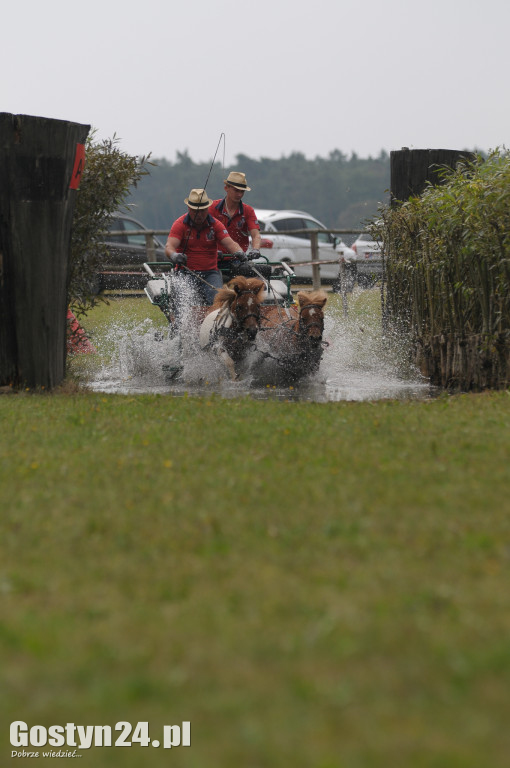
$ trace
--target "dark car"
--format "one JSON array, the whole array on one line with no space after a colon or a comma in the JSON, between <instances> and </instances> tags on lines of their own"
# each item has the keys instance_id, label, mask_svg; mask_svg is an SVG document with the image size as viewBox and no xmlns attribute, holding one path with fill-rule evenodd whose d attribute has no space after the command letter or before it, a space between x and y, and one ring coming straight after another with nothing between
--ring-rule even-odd
<instances>
[{"instance_id":1,"label":"dark car","mask_svg":"<svg viewBox=\"0 0 510 768\"><path fill-rule=\"evenodd\" d=\"M147 280L147 275L143 267L143 262L168 262L163 245L154 235L152 239L154 250L150 251L150 239L142 232L149 231L145 225L132 217L117 212L109 223L108 232L117 232L121 234L113 234L105 236L105 243L107 247L107 253L98 276L97 290L132 289L143 289Z\"/></svg>"},{"instance_id":2,"label":"dark car","mask_svg":"<svg viewBox=\"0 0 510 768\"><path fill-rule=\"evenodd\" d=\"M111 220L109 227L109 232L122 232L118 235L108 235L105 239L108 249L107 266L113 265L118 266L136 266L142 268L143 263L147 261L167 261L163 244L155 237L153 238L154 244L154 252L152 256L147 250L147 239L145 235L135 233L142 231L149 231L146 226L134 218L118 213Z\"/></svg>"}]
</instances>

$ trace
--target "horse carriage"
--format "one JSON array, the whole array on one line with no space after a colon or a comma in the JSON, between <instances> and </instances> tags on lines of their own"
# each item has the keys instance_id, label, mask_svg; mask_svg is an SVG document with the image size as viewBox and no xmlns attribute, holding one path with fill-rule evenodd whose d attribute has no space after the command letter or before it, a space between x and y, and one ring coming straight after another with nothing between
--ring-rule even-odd
<instances>
[{"instance_id":1,"label":"horse carriage","mask_svg":"<svg viewBox=\"0 0 510 768\"><path fill-rule=\"evenodd\" d=\"M260 378L264 371L271 383L291 383L318 370L326 343L323 339L324 323L324 308L327 298L325 291L298 291L295 301L291 288L296 276L287 262L271 262L265 257L240 264L230 257L219 257L218 265L223 275L224 287L218 290L212 306L198 306L183 288L186 283L182 278L188 268L175 268L170 264L146 262L143 266L149 277L144 291L150 302L158 307L168 320L170 333L179 339L185 333L195 335L201 350L210 351L218 355L232 380L238 379L243 371ZM181 367L177 366L167 366L167 373L172 376L178 375ZM185 331L184 314L188 320Z\"/></svg>"}]
</instances>

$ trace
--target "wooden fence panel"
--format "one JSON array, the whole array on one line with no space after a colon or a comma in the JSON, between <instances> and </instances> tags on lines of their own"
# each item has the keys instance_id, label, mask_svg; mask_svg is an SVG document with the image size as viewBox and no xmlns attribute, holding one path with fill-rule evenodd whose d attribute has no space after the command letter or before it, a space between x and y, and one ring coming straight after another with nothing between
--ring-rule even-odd
<instances>
[{"instance_id":1,"label":"wooden fence panel","mask_svg":"<svg viewBox=\"0 0 510 768\"><path fill-rule=\"evenodd\" d=\"M74 201L85 158L85 141L91 126L47 118L0 113L0 385L53 388L63 381L65 373L68 263Z\"/></svg>"},{"instance_id":2,"label":"wooden fence panel","mask_svg":"<svg viewBox=\"0 0 510 768\"><path fill-rule=\"evenodd\" d=\"M455 168L456 164L463 159L474 159L474 154L470 152L444 149L413 149L404 148L400 150L390 152L390 171L391 175L390 190L391 203L407 200L411 196L418 196L423 192L428 181L434 185L441 183L441 167Z\"/></svg>"}]
</instances>

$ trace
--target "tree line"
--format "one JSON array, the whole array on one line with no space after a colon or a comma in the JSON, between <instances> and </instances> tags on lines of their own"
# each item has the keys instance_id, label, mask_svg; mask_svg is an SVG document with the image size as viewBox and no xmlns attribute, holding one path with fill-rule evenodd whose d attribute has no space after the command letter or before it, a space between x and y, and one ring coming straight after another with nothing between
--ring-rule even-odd
<instances>
[{"instance_id":1,"label":"tree line","mask_svg":"<svg viewBox=\"0 0 510 768\"><path fill-rule=\"evenodd\" d=\"M348 157L339 150L334 150L325 158L307 159L301 152L277 159L262 158L254 159L242 154L237 155L235 163L230 167L223 168L221 163L194 162L187 152L178 152L174 163L164 158L152 160L150 171L131 192L128 201L134 216L151 229L169 229L174 220L185 212L184 199L192 188L203 188L207 181L207 192L212 199L224 197L223 180L231 169L244 172L252 191L246 194L245 201L256 208L304 210L319 219L329 228L360 228L376 214L379 204L385 204L389 199L390 171L389 155L383 150L377 158L360 158L354 153Z\"/></svg>"}]
</instances>

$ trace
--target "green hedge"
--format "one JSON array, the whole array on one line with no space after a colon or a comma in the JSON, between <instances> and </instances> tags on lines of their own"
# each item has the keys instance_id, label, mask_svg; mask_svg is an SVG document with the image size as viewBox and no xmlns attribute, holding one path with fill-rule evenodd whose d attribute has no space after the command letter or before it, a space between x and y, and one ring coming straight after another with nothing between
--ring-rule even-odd
<instances>
[{"instance_id":1,"label":"green hedge","mask_svg":"<svg viewBox=\"0 0 510 768\"><path fill-rule=\"evenodd\" d=\"M507 380L508 346L510 334L510 154L508 150L495 150L485 159L478 155L475 160L460 162L456 169L441 170L442 185L428 186L422 195L380 210L378 220L372 224L373 235L383 243L385 262L385 297L386 315L402 330L410 334L417 347L427 350L434 346L434 340L449 341L463 345L475 335L480 349L480 365L486 370L497 365L496 384L490 376L461 381L466 374L451 372L441 377L440 383L447 386L453 383L465 389L499 385Z\"/></svg>"}]
</instances>

